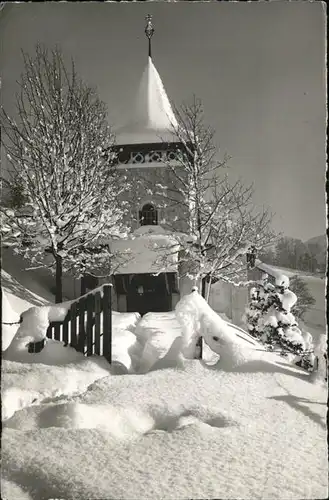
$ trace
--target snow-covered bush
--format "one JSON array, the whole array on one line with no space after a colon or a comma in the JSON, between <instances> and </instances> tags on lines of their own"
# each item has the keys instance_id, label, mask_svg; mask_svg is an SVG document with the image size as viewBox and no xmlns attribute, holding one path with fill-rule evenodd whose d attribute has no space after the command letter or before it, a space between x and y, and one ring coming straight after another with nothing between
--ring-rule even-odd
<instances>
[{"instance_id":1,"label":"snow-covered bush","mask_svg":"<svg viewBox=\"0 0 329 500\"><path fill-rule=\"evenodd\" d=\"M254 336L259 341L262 335L261 318L263 311L266 306L269 294L274 290L274 286L269 281L267 274L263 274L262 278L255 286L250 289L250 301L248 305L245 310L245 313L243 317L243 320L247 327L250 334Z\"/></svg>"},{"instance_id":2,"label":"snow-covered bush","mask_svg":"<svg viewBox=\"0 0 329 500\"><path fill-rule=\"evenodd\" d=\"M244 317L244 321L247 326L249 333L266 345L269 350L279 350L284 355L289 353L297 356L296 362L305 369L312 370L314 363L313 345L312 336L307 332L301 331L295 318L291 311L297 301L297 295L289 289L289 279L284 275L278 276L274 284L269 283L268 275L265 274L255 287L250 290L250 302L246 309Z\"/></svg>"}]
</instances>

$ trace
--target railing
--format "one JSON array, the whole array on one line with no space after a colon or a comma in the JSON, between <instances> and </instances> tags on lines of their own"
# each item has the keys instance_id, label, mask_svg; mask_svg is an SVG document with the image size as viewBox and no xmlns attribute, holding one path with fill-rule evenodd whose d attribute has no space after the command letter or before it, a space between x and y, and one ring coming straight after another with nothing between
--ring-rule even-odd
<instances>
[{"instance_id":1,"label":"railing","mask_svg":"<svg viewBox=\"0 0 329 500\"><path fill-rule=\"evenodd\" d=\"M95 355L103 355L111 364L112 358L112 322L111 285L103 285L102 288L89 293L76 301L71 303L70 307L63 321L55 321L50 323L46 334L48 338L61 341L87 356Z\"/></svg>"}]
</instances>

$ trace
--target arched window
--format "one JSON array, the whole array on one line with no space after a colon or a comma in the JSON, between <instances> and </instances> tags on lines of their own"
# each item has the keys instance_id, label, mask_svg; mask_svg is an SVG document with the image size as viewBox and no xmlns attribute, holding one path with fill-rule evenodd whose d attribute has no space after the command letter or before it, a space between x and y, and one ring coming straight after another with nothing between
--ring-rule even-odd
<instances>
[{"instance_id":1,"label":"arched window","mask_svg":"<svg viewBox=\"0 0 329 500\"><path fill-rule=\"evenodd\" d=\"M158 223L158 213L154 206L151 204L145 204L139 212L139 217L140 225L157 225Z\"/></svg>"}]
</instances>

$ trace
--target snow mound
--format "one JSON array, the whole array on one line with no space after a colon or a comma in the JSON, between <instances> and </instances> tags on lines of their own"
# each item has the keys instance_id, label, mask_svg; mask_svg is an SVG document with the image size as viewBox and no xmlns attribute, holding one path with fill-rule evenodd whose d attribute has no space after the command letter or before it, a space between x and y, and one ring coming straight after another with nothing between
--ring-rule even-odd
<instances>
[{"instance_id":1,"label":"snow mound","mask_svg":"<svg viewBox=\"0 0 329 500\"><path fill-rule=\"evenodd\" d=\"M21 389L17 387L13 386L2 390L1 400L2 410L2 420L4 421L10 418L16 411L39 401L39 396L38 392L31 390L27 389Z\"/></svg>"},{"instance_id":2,"label":"snow mound","mask_svg":"<svg viewBox=\"0 0 329 500\"><path fill-rule=\"evenodd\" d=\"M151 430L154 426L154 419L149 415L132 407L122 408L111 405L93 404L88 404L73 402L68 403L51 405L44 408L41 407L41 411L38 416L38 428L59 427L70 429L97 429L109 432L114 438L127 440L134 438Z\"/></svg>"},{"instance_id":3,"label":"snow mound","mask_svg":"<svg viewBox=\"0 0 329 500\"><path fill-rule=\"evenodd\" d=\"M34 306L21 313L21 322L19 327L5 353L6 359L23 362L37 362L51 364L54 360L60 361L62 357L74 361L78 358L71 348L65 351L64 345L55 347L54 341L50 341L46 342L46 346L39 355L28 353L28 344L39 342L46 339L46 333L50 321L60 321L64 319L69 308L68 303L63 303L57 305L39 306Z\"/></svg>"},{"instance_id":4,"label":"snow mound","mask_svg":"<svg viewBox=\"0 0 329 500\"><path fill-rule=\"evenodd\" d=\"M31 307L31 304L24 300L18 298L2 289L1 291L2 299L2 305L1 303L2 311L2 351L4 351L8 348L14 337L18 329L19 324L3 324L6 323L16 323L20 320L20 316L21 312Z\"/></svg>"},{"instance_id":5,"label":"snow mound","mask_svg":"<svg viewBox=\"0 0 329 500\"><path fill-rule=\"evenodd\" d=\"M128 330L120 329L116 328L112 333L112 365L115 365L117 370L120 370L121 373L129 373L132 369L132 361L130 353L134 348L137 342L136 336L132 332Z\"/></svg>"},{"instance_id":6,"label":"snow mound","mask_svg":"<svg viewBox=\"0 0 329 500\"><path fill-rule=\"evenodd\" d=\"M166 366L166 362L170 365L175 362L179 363L181 348L181 340L175 340L181 337L181 327L175 316L175 312L167 313L149 313L144 316L137 326L135 333L139 342L139 352L135 352L135 370L141 373L145 373L151 369L156 363L162 360L162 366Z\"/></svg>"},{"instance_id":7,"label":"snow mound","mask_svg":"<svg viewBox=\"0 0 329 500\"><path fill-rule=\"evenodd\" d=\"M154 332L152 336L146 343L142 352L141 357L139 361L138 373L145 373L149 371L155 364L166 357L170 352L170 357L172 361L176 358L178 359L180 353L181 343L178 338L176 343L177 335L169 333L164 334L162 331ZM175 346L173 347L174 342Z\"/></svg>"},{"instance_id":8,"label":"snow mound","mask_svg":"<svg viewBox=\"0 0 329 500\"><path fill-rule=\"evenodd\" d=\"M8 480L3 477L1 479L1 495L3 499L14 500L33 500L33 498L28 491L14 482Z\"/></svg>"},{"instance_id":9,"label":"snow mound","mask_svg":"<svg viewBox=\"0 0 329 500\"><path fill-rule=\"evenodd\" d=\"M232 325L228 325L206 302L197 291L193 291L191 294L184 296L176 306L176 315L181 324L182 330L182 350L183 354L186 358L193 359L195 355L197 341L201 335L205 342L213 352L220 356L220 367L229 367L238 366L253 358L261 356L255 352L255 345L246 342L242 335L237 335Z\"/></svg>"},{"instance_id":10,"label":"snow mound","mask_svg":"<svg viewBox=\"0 0 329 500\"><path fill-rule=\"evenodd\" d=\"M7 419L16 411L27 406L34 404L38 404L45 400L64 397L82 393L86 390L88 386L100 378L109 376L111 371L111 367L105 359L97 357L91 357L87 358L83 356L76 362L61 366L51 366L39 363L31 364L26 364L7 360L3 360L2 365L2 405L3 419Z\"/></svg>"},{"instance_id":11,"label":"snow mound","mask_svg":"<svg viewBox=\"0 0 329 500\"><path fill-rule=\"evenodd\" d=\"M182 331L182 351L184 356L189 359L193 359L195 356L195 351L197 342L201 334L200 313L200 296L195 289L191 294L182 297L175 308L176 316L181 325Z\"/></svg>"},{"instance_id":12,"label":"snow mound","mask_svg":"<svg viewBox=\"0 0 329 500\"><path fill-rule=\"evenodd\" d=\"M201 404L193 405L176 404L174 405L169 405L165 408L162 406L153 406L149 407L149 412L155 420L155 431L173 432L189 425L199 425L205 424L212 427L220 428L239 424L229 414L215 407Z\"/></svg>"},{"instance_id":13,"label":"snow mound","mask_svg":"<svg viewBox=\"0 0 329 500\"><path fill-rule=\"evenodd\" d=\"M147 410L143 410L141 405L126 406L111 404L101 404L70 401L57 403L43 404L36 406L31 406L18 411L4 423L4 427L24 431L55 427L70 429L96 429L107 432L119 440L129 440L154 431L174 432L187 426L205 424L216 429L238 424L230 415L216 408L210 408L204 405L192 405L188 407L181 405L170 405L165 408L154 404L147 406Z\"/></svg>"},{"instance_id":14,"label":"snow mound","mask_svg":"<svg viewBox=\"0 0 329 500\"><path fill-rule=\"evenodd\" d=\"M115 311L112 311L112 325L113 331L120 330L129 330L133 332L134 332L136 326L141 317L139 313L135 312L127 313L123 313Z\"/></svg>"},{"instance_id":15,"label":"snow mound","mask_svg":"<svg viewBox=\"0 0 329 500\"><path fill-rule=\"evenodd\" d=\"M34 336L27 335L21 337L15 336L10 345L4 353L2 358L9 361L13 361L23 363L38 363L46 365L51 365L58 366L73 363L84 359L84 355L73 348L69 346L65 346L62 342L51 339L45 337L45 343L43 349L37 353L29 353L27 346L29 342L37 342Z\"/></svg>"}]
</instances>

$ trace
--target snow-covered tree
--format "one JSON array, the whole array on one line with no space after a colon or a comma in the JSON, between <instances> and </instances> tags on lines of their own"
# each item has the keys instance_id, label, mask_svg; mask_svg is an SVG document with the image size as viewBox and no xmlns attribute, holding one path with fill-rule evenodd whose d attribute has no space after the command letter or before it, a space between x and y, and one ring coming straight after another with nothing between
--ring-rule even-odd
<instances>
[{"instance_id":1,"label":"snow-covered tree","mask_svg":"<svg viewBox=\"0 0 329 500\"><path fill-rule=\"evenodd\" d=\"M245 310L243 320L247 327L250 334L259 340L261 339L262 333L261 319L264 311L267 306L269 294L274 291L274 286L269 281L268 275L264 273L261 279L250 289L249 294L250 300L248 305Z\"/></svg>"},{"instance_id":2,"label":"snow-covered tree","mask_svg":"<svg viewBox=\"0 0 329 500\"><path fill-rule=\"evenodd\" d=\"M1 107L1 125L4 133L2 137L9 167L3 178L4 200L1 209L2 221L1 230L3 242L14 247L14 251L30 261L32 267L49 267L56 275L56 302L62 301L62 272L71 272L78 277L85 273L106 268L110 272L112 254L107 241L112 237L121 237L127 231L123 224L125 206L118 198L127 187L115 167L111 147L114 143L114 138L107 121L106 107L94 91L78 78L73 61L69 71L65 66L62 54L58 48L51 51L38 45L34 57L23 52L24 70L19 83L19 91L16 96L17 112L15 117L9 115Z\"/></svg>"},{"instance_id":3,"label":"snow-covered tree","mask_svg":"<svg viewBox=\"0 0 329 500\"><path fill-rule=\"evenodd\" d=\"M250 290L250 302L246 309L244 317L244 321L247 326L249 333L266 345L269 350L276 350L284 354L290 353L296 356L294 361L304 368L308 369L312 369L314 362L313 345L312 336L307 332L302 332L299 327L294 315L291 312L297 301L297 295L289 289L289 280L284 274L276 278L275 285L269 282L268 275L265 274L255 287Z\"/></svg>"},{"instance_id":4,"label":"snow-covered tree","mask_svg":"<svg viewBox=\"0 0 329 500\"><path fill-rule=\"evenodd\" d=\"M214 130L204 125L204 115L201 101L195 98L192 102L175 111L178 125L171 125L175 141L181 145L178 152L176 165L168 162L166 166L175 181L169 185L159 180L154 188L150 184L150 191L162 200L162 207L174 206L177 216L174 220L166 219L162 222L173 231L180 231L177 235L177 242L180 246L179 262L188 274L196 280L202 279L202 295L207 297L206 284L218 279L237 282L245 273L246 268L245 255L251 245L259 249L270 242L274 236L270 228L271 214L266 210L259 212L255 210L252 204L253 187L244 185L241 181L230 183L227 172L227 158L220 162L214 140ZM182 219L185 223L182 237ZM177 252L177 244L172 249Z\"/></svg>"},{"instance_id":5,"label":"snow-covered tree","mask_svg":"<svg viewBox=\"0 0 329 500\"><path fill-rule=\"evenodd\" d=\"M308 287L306 282L300 277L297 275L290 278L290 283L289 288L297 295L298 299L291 312L298 318L303 319L304 314L309 308L315 304L315 300L310 291Z\"/></svg>"}]
</instances>

